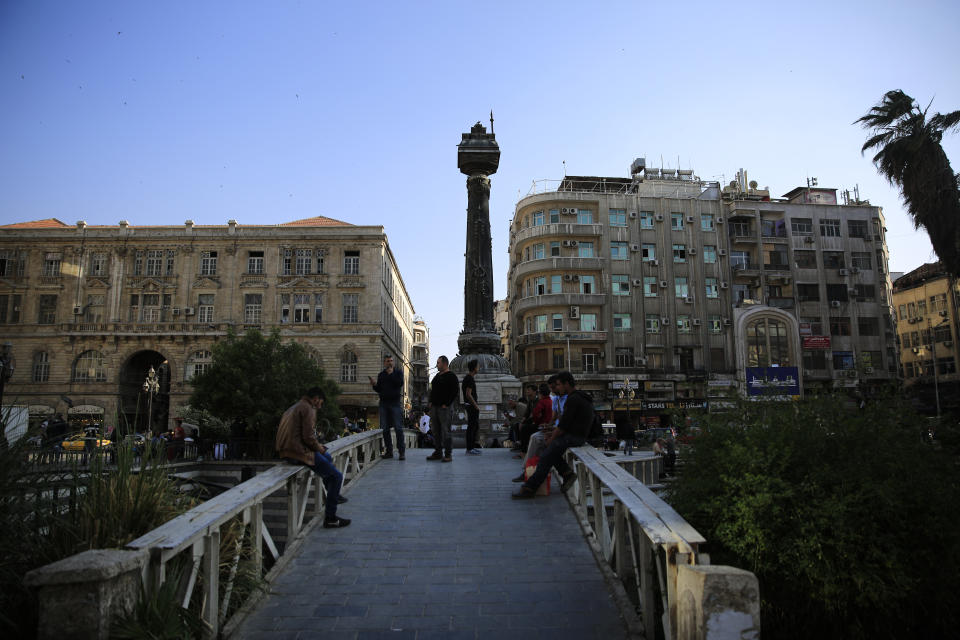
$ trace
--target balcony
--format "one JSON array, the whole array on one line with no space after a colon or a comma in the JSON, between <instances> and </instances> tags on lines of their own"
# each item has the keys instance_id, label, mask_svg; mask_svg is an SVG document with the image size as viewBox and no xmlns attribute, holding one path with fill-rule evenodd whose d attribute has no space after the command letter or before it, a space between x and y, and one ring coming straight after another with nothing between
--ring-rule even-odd
<instances>
[{"instance_id":1,"label":"balcony","mask_svg":"<svg viewBox=\"0 0 960 640\"><path fill-rule=\"evenodd\" d=\"M92 323L81 322L73 324L60 324L60 332L67 335L82 335L103 334L112 336L127 335L195 335L226 334L228 327L233 326L228 323L159 322L155 323Z\"/></svg>"},{"instance_id":2,"label":"balcony","mask_svg":"<svg viewBox=\"0 0 960 640\"><path fill-rule=\"evenodd\" d=\"M751 244L751 245L756 243L756 237L751 233L753 232L748 232L749 234L742 232L731 233L730 239L732 244Z\"/></svg>"},{"instance_id":3,"label":"balcony","mask_svg":"<svg viewBox=\"0 0 960 640\"><path fill-rule=\"evenodd\" d=\"M731 264L731 269L735 277L738 276L750 276L752 277L759 276L760 272L760 268L758 264L746 262L748 263L740 262L738 263Z\"/></svg>"},{"instance_id":4,"label":"balcony","mask_svg":"<svg viewBox=\"0 0 960 640\"><path fill-rule=\"evenodd\" d=\"M585 343L606 342L607 338L607 331L581 332L557 332L547 332L526 334L518 336L516 344L517 348L541 344L556 344L560 343L565 344L569 341L571 343Z\"/></svg>"},{"instance_id":5,"label":"balcony","mask_svg":"<svg viewBox=\"0 0 960 640\"><path fill-rule=\"evenodd\" d=\"M544 237L554 237L566 239L577 238L586 236L593 237L598 237L602 235L603 225L597 224L557 223L522 228L513 235L513 246L529 239Z\"/></svg>"},{"instance_id":6,"label":"balcony","mask_svg":"<svg viewBox=\"0 0 960 640\"><path fill-rule=\"evenodd\" d=\"M762 235L762 243L784 244L788 244L789 240L785 233L782 233L774 235Z\"/></svg>"},{"instance_id":7,"label":"balcony","mask_svg":"<svg viewBox=\"0 0 960 640\"><path fill-rule=\"evenodd\" d=\"M548 294L524 297L513 303L512 310L518 314L530 309L534 308L550 306L597 306L602 305L606 302L607 294L559 293L561 294Z\"/></svg>"},{"instance_id":8,"label":"balcony","mask_svg":"<svg viewBox=\"0 0 960 640\"><path fill-rule=\"evenodd\" d=\"M512 276L515 282L532 273L543 272L557 272L570 273L576 271L600 271L603 267L607 258L597 257L588 258L582 257L550 257L546 258L524 261L516 265Z\"/></svg>"},{"instance_id":9,"label":"balcony","mask_svg":"<svg viewBox=\"0 0 960 640\"><path fill-rule=\"evenodd\" d=\"M772 296L767 299L768 306L784 309L793 309L795 305L794 299L790 297L772 297Z\"/></svg>"}]
</instances>

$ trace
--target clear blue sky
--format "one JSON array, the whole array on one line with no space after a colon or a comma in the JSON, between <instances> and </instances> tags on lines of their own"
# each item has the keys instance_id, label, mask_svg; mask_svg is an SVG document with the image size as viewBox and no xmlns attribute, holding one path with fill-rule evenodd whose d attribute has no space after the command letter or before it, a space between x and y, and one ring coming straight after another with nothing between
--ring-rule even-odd
<instances>
[{"instance_id":1,"label":"clear blue sky","mask_svg":"<svg viewBox=\"0 0 960 640\"><path fill-rule=\"evenodd\" d=\"M852 123L891 89L900 88L937 112L960 109L960 4L954 1L757 3L515 2L465 3L453 2L62 2L7 0L0 2L0 224L52 217L68 222L144 225L192 219L199 224L269 224L322 215L357 224L383 224L417 313L432 329L432 355L454 355L461 325L466 195L464 177L456 169L456 143L476 120L487 121L492 107L502 156L491 197L496 298L506 295L508 225L515 203L535 179L558 179L567 173L626 176L634 156L693 170L704 179L731 179L739 167L778 196L816 176L823 187L854 188L886 211L892 270L906 271L934 258L927 237L914 231L898 197L859 150L866 134ZM960 170L960 134L944 141L955 170Z\"/></svg>"}]
</instances>

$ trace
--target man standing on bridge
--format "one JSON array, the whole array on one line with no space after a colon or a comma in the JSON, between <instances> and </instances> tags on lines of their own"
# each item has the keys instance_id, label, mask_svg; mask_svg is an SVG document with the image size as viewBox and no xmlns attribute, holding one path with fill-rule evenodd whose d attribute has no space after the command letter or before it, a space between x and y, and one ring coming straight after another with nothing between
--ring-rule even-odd
<instances>
[{"instance_id":1,"label":"man standing on bridge","mask_svg":"<svg viewBox=\"0 0 960 640\"><path fill-rule=\"evenodd\" d=\"M566 397L559 423L548 438L546 449L541 456L535 472L512 497L518 499L534 498L537 490L547 477L551 467L555 467L562 477L562 490L567 491L574 483L576 476L564 459L564 454L567 448L581 446L585 443L593 421L593 408L591 399L583 393L576 390L574 378L570 372L564 371L557 375L556 386L559 394Z\"/></svg>"},{"instance_id":2,"label":"man standing on bridge","mask_svg":"<svg viewBox=\"0 0 960 640\"><path fill-rule=\"evenodd\" d=\"M449 359L442 354L437 361L438 372L432 380L429 400L432 414L431 425L434 435L434 453L427 457L427 460L440 460L444 462L452 462L452 438L451 433L452 411L452 404L459 394L459 382L455 373L449 370Z\"/></svg>"},{"instance_id":3,"label":"man standing on bridge","mask_svg":"<svg viewBox=\"0 0 960 640\"><path fill-rule=\"evenodd\" d=\"M316 411L321 408L325 400L325 394L320 387L312 387L306 391L299 401L288 409L282 416L276 436L275 445L280 457L292 463L308 466L323 480L326 491L325 518L323 524L324 528L336 528L348 526L351 520L336 516L338 504L348 501L339 494L343 479L342 475L333 464L331 456L326 453L326 447L320 444L316 436Z\"/></svg>"},{"instance_id":4,"label":"man standing on bridge","mask_svg":"<svg viewBox=\"0 0 960 640\"><path fill-rule=\"evenodd\" d=\"M379 394L379 416L383 437L385 452L383 458L388 459L393 458L393 447L391 435L391 429L395 432L399 456L399 460L405 460L405 446L402 419L403 374L401 370L395 368L393 356L387 354L384 358L384 368L378 375L376 382L372 377L368 376L371 386Z\"/></svg>"}]
</instances>

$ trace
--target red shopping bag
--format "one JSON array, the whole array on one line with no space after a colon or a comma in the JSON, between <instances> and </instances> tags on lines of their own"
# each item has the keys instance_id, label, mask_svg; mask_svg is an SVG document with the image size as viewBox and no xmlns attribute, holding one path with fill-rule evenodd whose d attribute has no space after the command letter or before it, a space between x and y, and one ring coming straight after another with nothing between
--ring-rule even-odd
<instances>
[{"instance_id":1,"label":"red shopping bag","mask_svg":"<svg viewBox=\"0 0 960 640\"><path fill-rule=\"evenodd\" d=\"M526 465L524 469L524 476L525 480L530 478L536 470L539 460L539 456L533 456L526 461ZM546 479L537 490L536 495L542 496L546 496L550 495L550 488L551 476L548 472Z\"/></svg>"}]
</instances>

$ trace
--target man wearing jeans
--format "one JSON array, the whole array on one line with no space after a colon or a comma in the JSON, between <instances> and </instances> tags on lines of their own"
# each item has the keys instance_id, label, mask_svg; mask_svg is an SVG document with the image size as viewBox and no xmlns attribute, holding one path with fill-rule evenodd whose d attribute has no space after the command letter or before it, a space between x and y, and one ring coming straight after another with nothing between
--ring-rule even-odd
<instances>
[{"instance_id":1,"label":"man wearing jeans","mask_svg":"<svg viewBox=\"0 0 960 640\"><path fill-rule=\"evenodd\" d=\"M379 394L379 417L383 435L385 459L393 458L393 445L391 435L391 429L395 432L400 460L405 460L405 446L402 419L403 372L394 367L394 358L389 354L384 357L384 369L379 373L376 381L368 376L371 386Z\"/></svg>"},{"instance_id":2,"label":"man wearing jeans","mask_svg":"<svg viewBox=\"0 0 960 640\"><path fill-rule=\"evenodd\" d=\"M470 360L468 364L468 372L464 377L461 384L463 398L468 422L466 434L466 453L472 455L478 455L482 454L478 441L480 408L476 398L477 394L477 388L475 377L478 371L478 360Z\"/></svg>"},{"instance_id":3,"label":"man wearing jeans","mask_svg":"<svg viewBox=\"0 0 960 640\"><path fill-rule=\"evenodd\" d=\"M292 463L308 466L322 479L326 490L326 508L323 526L328 529L349 526L350 520L336 516L337 505L348 500L338 494L344 478L332 463L332 457L326 453L326 448L318 442L316 435L316 412L324 403L325 395L321 387L312 387L306 391L299 401L288 409L282 416L276 436L275 445L280 457Z\"/></svg>"},{"instance_id":4,"label":"man wearing jeans","mask_svg":"<svg viewBox=\"0 0 960 640\"><path fill-rule=\"evenodd\" d=\"M593 407L590 398L575 388L575 380L570 372L564 371L557 375L556 387L559 394L566 397L559 423L547 440L546 450L542 453L535 472L512 497L518 499L534 498L537 490L547 477L551 467L555 467L562 477L562 491L568 491L577 477L564 460L564 452L571 447L581 446L586 442L593 420Z\"/></svg>"},{"instance_id":5,"label":"man wearing jeans","mask_svg":"<svg viewBox=\"0 0 960 640\"><path fill-rule=\"evenodd\" d=\"M438 372L431 381L430 402L432 415L431 425L434 435L434 443L435 451L426 459L433 461L452 462L452 438L451 433L452 411L452 404L459 394L459 382L455 373L449 370L449 362L446 356L440 355L437 361Z\"/></svg>"}]
</instances>

